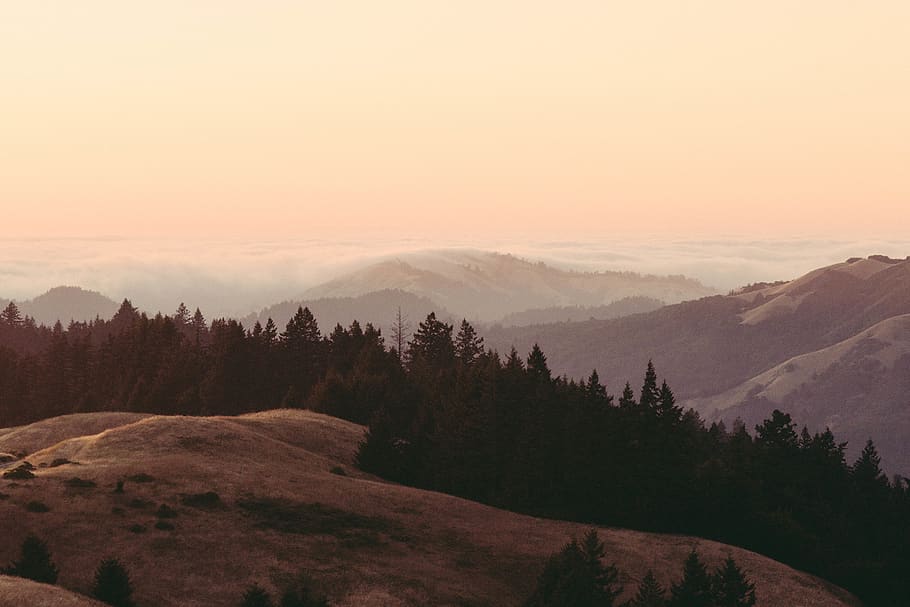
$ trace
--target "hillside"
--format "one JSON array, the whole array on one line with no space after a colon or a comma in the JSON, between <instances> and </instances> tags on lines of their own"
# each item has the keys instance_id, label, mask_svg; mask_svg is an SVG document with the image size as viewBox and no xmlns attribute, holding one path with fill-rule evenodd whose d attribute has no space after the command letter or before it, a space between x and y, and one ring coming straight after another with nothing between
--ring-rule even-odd
<instances>
[{"instance_id":1,"label":"hillside","mask_svg":"<svg viewBox=\"0 0 910 607\"><path fill-rule=\"evenodd\" d=\"M403 317L412 329L431 312L436 312L437 316L451 323L455 320L447 311L428 299L405 291L394 289L384 289L352 297L333 297L309 300L287 301L267 307L258 313L249 315L241 320L245 327L252 327L257 321L264 325L268 318L272 318L279 330L283 329L299 307L308 307L316 318L323 333L330 333L337 323L347 328L355 318L363 325L370 323L381 330L388 340L399 308Z\"/></svg>"},{"instance_id":2,"label":"hillside","mask_svg":"<svg viewBox=\"0 0 910 607\"><path fill-rule=\"evenodd\" d=\"M906 362L902 343L909 339L905 332L895 331L902 323L882 325L868 341L861 335L880 323L910 313L910 261L874 256L824 267L787 283L754 286L726 296L716 296L665 307L650 313L618 319L492 330L487 335L487 344L506 352L513 344L524 353L536 342L542 346L554 371L581 378L597 367L601 377L617 383L632 378L635 389L649 358L673 388L678 399L708 415L718 408L748 420L759 419L775 406L793 412L795 421L822 430L827 423L851 444L851 455L871 436L876 439L887 467L893 472L910 473L910 455L899 445L910 430L910 419L906 414ZM768 382L767 373L792 359L815 352L808 383L802 381L785 391L751 391ZM891 344L884 362L862 351L880 347L880 343ZM613 384L611 390L618 393L623 386ZM843 342L844 346L824 351Z\"/></svg>"},{"instance_id":3,"label":"hillside","mask_svg":"<svg viewBox=\"0 0 910 607\"><path fill-rule=\"evenodd\" d=\"M118 309L118 303L97 292L83 289L78 287L60 286L51 289L45 293L30 300L16 302L23 316L27 315L35 319L37 323L51 326L59 320L65 325L71 320L82 321L89 321L99 317L106 319L111 318ZM0 306L5 306L9 301L0 299Z\"/></svg>"},{"instance_id":4,"label":"hillside","mask_svg":"<svg viewBox=\"0 0 910 607\"><path fill-rule=\"evenodd\" d=\"M627 272L578 272L559 269L540 262L534 263L511 255L469 250L443 250L408 254L398 258L379 262L308 290L304 298L351 297L386 289L398 289L426 298L456 315L477 321L494 322L509 314L537 308L560 306L600 306L631 297L641 296L672 303L713 294L713 290L694 280L679 276L663 276L643 275Z\"/></svg>"},{"instance_id":5,"label":"hillside","mask_svg":"<svg viewBox=\"0 0 910 607\"><path fill-rule=\"evenodd\" d=\"M560 322L569 322L594 319L612 319L634 314L650 312L664 306L663 302L653 298L641 296L623 298L608 304L597 306L561 306L533 309L511 313L502 318L498 323L504 326L522 326Z\"/></svg>"},{"instance_id":6,"label":"hillside","mask_svg":"<svg viewBox=\"0 0 910 607\"><path fill-rule=\"evenodd\" d=\"M104 604L81 595L56 586L52 586L14 577L0 576L0 607L104 607Z\"/></svg>"},{"instance_id":7,"label":"hillside","mask_svg":"<svg viewBox=\"0 0 910 607\"><path fill-rule=\"evenodd\" d=\"M0 481L4 498L0 503L0 562L11 561L23 536L31 530L45 538L61 571L60 586L86 593L93 569L105 556L118 556L133 573L138 606L201 606L235 604L244 587L256 580L271 589L306 568L338 605L516 605L529 593L548 555L584 526L517 515L453 497L388 483L359 472L352 465L353 453L364 432L360 426L305 411L280 410L234 418L124 417L119 414L84 414L44 421L23 428L0 430L0 452L23 451L37 468L34 480ZM678 575L685 554L696 545L712 566L730 553L748 572L759 588L759 605L840 606L856 604L840 590L754 553L697 538L602 529L609 558L616 561L628 586L634 585L649 567L661 572L662 583ZM172 530L155 529L155 511L161 503L176 509ZM28 512L24 506L35 499L49 506L49 513ZM19 590L0 582L0 605ZM112 492L118 479L126 479L124 494ZM44 467L64 457L73 463Z\"/></svg>"}]
</instances>

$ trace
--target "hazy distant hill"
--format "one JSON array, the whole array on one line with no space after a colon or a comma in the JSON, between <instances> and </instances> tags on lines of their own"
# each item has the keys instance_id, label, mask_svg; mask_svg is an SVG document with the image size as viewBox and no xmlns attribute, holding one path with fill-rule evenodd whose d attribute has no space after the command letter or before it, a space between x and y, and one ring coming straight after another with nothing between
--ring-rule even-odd
<instances>
[{"instance_id":1,"label":"hazy distant hill","mask_svg":"<svg viewBox=\"0 0 910 607\"><path fill-rule=\"evenodd\" d=\"M87 592L93 571L103 557L115 556L130 570L137 605L167 607L238 605L244 589L255 581L274 594L281 583L306 569L337 607L389 607L479 605L511 607L528 598L548 557L572 536L580 537L589 526L516 514L451 496L390 483L363 473L352 464L364 427L303 410L278 410L237 417L172 417L117 413L70 415L0 432L0 452L22 453L36 468L33 480L3 483L4 499L0 500L0 562L12 561L26 533L33 532L45 540L60 571L59 587ZM731 554L757 585L758 606L799 605L806 607L848 607L858 603L840 588L750 551L699 538L603 528L598 531L626 589L621 599L629 598L647 569L652 568L665 587L678 578L685 555L695 546L712 569ZM41 587L0 577L0 605L92 605L54 587ZM35 500L47 506L47 513L29 513L25 507ZM168 505L170 519L155 516L162 504ZM117 481L126 480L123 493L114 492ZM46 468L53 460L74 462Z\"/></svg>"},{"instance_id":2,"label":"hazy distant hill","mask_svg":"<svg viewBox=\"0 0 910 607\"><path fill-rule=\"evenodd\" d=\"M580 272L558 269L539 262L533 263L514 256L488 252L444 250L409 254L396 259L379 262L305 291L305 299L351 297L386 289L400 289L428 299L457 316L487 322L495 322L510 314L533 309L566 306L601 306L634 296L648 297L670 303L699 298L716 292L696 281L682 276L661 276L643 275L627 272Z\"/></svg>"},{"instance_id":3,"label":"hazy distant hill","mask_svg":"<svg viewBox=\"0 0 910 607\"><path fill-rule=\"evenodd\" d=\"M792 412L797 422L823 429L826 424L851 443L851 454L870 436L876 439L888 469L910 474L910 450L905 445L910 429L910 325L904 315L910 314L910 261L873 256L824 267L791 282L756 286L725 296L716 296L665 307L650 313L618 319L492 330L487 333L487 343L503 351L513 344L523 352L539 341L555 371L579 378L595 367L608 382L641 375L650 357L681 399L711 419L741 417L750 423L760 420L774 406ZM612 385L612 391L619 392L622 386Z\"/></svg>"},{"instance_id":4,"label":"hazy distant hill","mask_svg":"<svg viewBox=\"0 0 910 607\"><path fill-rule=\"evenodd\" d=\"M417 324L431 312L435 312L440 319L450 323L456 321L445 309L428 299L400 290L386 289L354 297L334 297L296 301L287 301L265 308L257 314L253 314L241 319L245 327L252 327L256 320L264 324L270 316L281 331L300 306L308 307L314 315L323 334L329 334L338 322L346 328L355 319L363 325L369 322L382 331L388 341L391 334L391 328L399 309L410 327L411 332L417 328Z\"/></svg>"},{"instance_id":5,"label":"hazy distant hill","mask_svg":"<svg viewBox=\"0 0 910 607\"><path fill-rule=\"evenodd\" d=\"M654 298L639 296L633 296L601 306L561 306L545 308L539 308L508 314L498 322L503 326L522 326L560 322L566 322L596 319L609 319L653 311L663 306L664 302Z\"/></svg>"},{"instance_id":6,"label":"hazy distant hill","mask_svg":"<svg viewBox=\"0 0 910 607\"><path fill-rule=\"evenodd\" d=\"M38 324L52 325L59 319L65 326L70 320L87 321L100 317L108 320L117 310L120 304L97 292L69 286L59 286L51 289L45 293L33 299L16 303L22 314L33 317ZM6 306L9 300L0 300L0 305Z\"/></svg>"}]
</instances>

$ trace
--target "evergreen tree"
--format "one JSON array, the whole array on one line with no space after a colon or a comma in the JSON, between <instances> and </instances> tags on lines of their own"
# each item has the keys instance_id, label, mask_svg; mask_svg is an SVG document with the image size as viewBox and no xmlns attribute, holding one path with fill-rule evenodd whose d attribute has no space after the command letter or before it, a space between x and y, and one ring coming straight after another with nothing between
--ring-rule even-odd
<instances>
[{"instance_id":1,"label":"evergreen tree","mask_svg":"<svg viewBox=\"0 0 910 607\"><path fill-rule=\"evenodd\" d=\"M278 333L277 328L272 318L269 317L263 329L263 340L266 345L270 347L275 345L278 341Z\"/></svg>"},{"instance_id":2,"label":"evergreen tree","mask_svg":"<svg viewBox=\"0 0 910 607\"><path fill-rule=\"evenodd\" d=\"M714 597L715 607L752 607L756 604L755 586L747 578L744 573L738 566L732 557L728 557L712 577L712 593Z\"/></svg>"},{"instance_id":3,"label":"evergreen tree","mask_svg":"<svg viewBox=\"0 0 910 607\"><path fill-rule=\"evenodd\" d=\"M639 404L643 409L650 410L655 409L660 399L660 392L657 385L657 376L653 362L649 359L640 397Z\"/></svg>"},{"instance_id":4,"label":"evergreen tree","mask_svg":"<svg viewBox=\"0 0 910 607\"><path fill-rule=\"evenodd\" d=\"M402 314L401 308L399 305L393 324L391 332L391 338L400 364L404 361L405 349L408 339L408 334L410 327L406 316Z\"/></svg>"},{"instance_id":5,"label":"evergreen tree","mask_svg":"<svg viewBox=\"0 0 910 607\"><path fill-rule=\"evenodd\" d=\"M620 408L624 410L630 410L634 408L636 404L634 394L629 382L626 382L621 397L620 395L619 404Z\"/></svg>"},{"instance_id":6,"label":"evergreen tree","mask_svg":"<svg viewBox=\"0 0 910 607\"><path fill-rule=\"evenodd\" d=\"M432 311L423 322L419 323L418 328L409 344L409 360L412 367L424 365L432 369L439 371L450 368L455 355L454 345L452 339L453 326L438 320Z\"/></svg>"},{"instance_id":7,"label":"evergreen tree","mask_svg":"<svg viewBox=\"0 0 910 607\"><path fill-rule=\"evenodd\" d=\"M867 442L861 454L852 467L852 475L856 483L862 487L887 486L888 480L886 476L881 469L881 459L871 438Z\"/></svg>"},{"instance_id":8,"label":"evergreen tree","mask_svg":"<svg viewBox=\"0 0 910 607\"><path fill-rule=\"evenodd\" d=\"M620 591L617 585L618 572L615 567L603 565L603 545L595 533L592 529L581 544L573 538L561 551L551 556L538 581L537 588L525 604L526 607L612 607Z\"/></svg>"},{"instance_id":9,"label":"evergreen tree","mask_svg":"<svg viewBox=\"0 0 910 607\"><path fill-rule=\"evenodd\" d=\"M547 359L543 352L537 343L535 343L527 359L527 370L529 375L534 378L544 380L551 380L551 372L547 364Z\"/></svg>"},{"instance_id":10,"label":"evergreen tree","mask_svg":"<svg viewBox=\"0 0 910 607\"><path fill-rule=\"evenodd\" d=\"M0 323L6 324L8 326L13 327L17 327L21 325L23 321L19 308L13 301L10 301L0 314Z\"/></svg>"},{"instance_id":11,"label":"evergreen tree","mask_svg":"<svg viewBox=\"0 0 910 607\"><path fill-rule=\"evenodd\" d=\"M272 599L266 590L257 584L253 584L246 590L239 607L273 607Z\"/></svg>"},{"instance_id":12,"label":"evergreen tree","mask_svg":"<svg viewBox=\"0 0 910 607\"><path fill-rule=\"evenodd\" d=\"M625 607L665 607L667 602L665 589L659 583L651 570L648 570L641 582L635 597L625 604Z\"/></svg>"},{"instance_id":13,"label":"evergreen tree","mask_svg":"<svg viewBox=\"0 0 910 607\"><path fill-rule=\"evenodd\" d=\"M684 566L683 579L671 586L671 596L668 607L712 607L712 591L711 578L694 547L686 559Z\"/></svg>"},{"instance_id":14,"label":"evergreen tree","mask_svg":"<svg viewBox=\"0 0 910 607\"><path fill-rule=\"evenodd\" d=\"M483 338L478 336L473 326L464 319L463 319L458 333L455 339L455 352L456 358L466 365L473 363L483 352Z\"/></svg>"},{"instance_id":15,"label":"evergreen tree","mask_svg":"<svg viewBox=\"0 0 910 607\"><path fill-rule=\"evenodd\" d=\"M772 417L756 427L756 443L767 450L781 452L791 452L797 449L799 445L799 439L795 430L795 426L790 415L775 409L772 413Z\"/></svg>"},{"instance_id":16,"label":"evergreen tree","mask_svg":"<svg viewBox=\"0 0 910 607\"><path fill-rule=\"evenodd\" d=\"M675 397L665 380L659 389L658 398L656 405L655 412L661 419L674 423L678 422L682 415L682 409L676 405Z\"/></svg>"},{"instance_id":17,"label":"evergreen tree","mask_svg":"<svg viewBox=\"0 0 910 607\"><path fill-rule=\"evenodd\" d=\"M92 590L92 596L98 600L114 607L133 607L132 595L133 591L129 574L124 567L117 559L111 558L102 561L95 574Z\"/></svg>"},{"instance_id":18,"label":"evergreen tree","mask_svg":"<svg viewBox=\"0 0 910 607\"><path fill-rule=\"evenodd\" d=\"M55 584L58 577L58 570L52 560L46 543L33 534L29 534L25 539L21 548L21 556L19 560L14 562L2 572L8 575L20 577L47 584Z\"/></svg>"},{"instance_id":19,"label":"evergreen tree","mask_svg":"<svg viewBox=\"0 0 910 607\"><path fill-rule=\"evenodd\" d=\"M181 302L175 312L173 319L174 323L179 327L184 327L189 325L192 319L191 315L184 302Z\"/></svg>"},{"instance_id":20,"label":"evergreen tree","mask_svg":"<svg viewBox=\"0 0 910 607\"><path fill-rule=\"evenodd\" d=\"M198 307L197 307L192 319L192 325L194 341L197 348L203 346L208 333L208 329L205 318Z\"/></svg>"}]
</instances>

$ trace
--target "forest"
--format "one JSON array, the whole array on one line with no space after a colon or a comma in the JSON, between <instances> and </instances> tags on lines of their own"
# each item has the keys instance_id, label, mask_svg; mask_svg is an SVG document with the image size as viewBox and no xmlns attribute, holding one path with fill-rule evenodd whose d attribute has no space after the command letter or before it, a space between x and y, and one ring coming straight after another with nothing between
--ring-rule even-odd
<instances>
[{"instance_id":1,"label":"forest","mask_svg":"<svg viewBox=\"0 0 910 607\"><path fill-rule=\"evenodd\" d=\"M887 479L871 439L855 462L846 462L845 447L831 432L797 428L788 414L778 411L755 428L704 424L697 414L677 406L671 389L648 361L638 391L625 382L615 396L594 371L583 381L553 375L543 351L535 346L526 357L513 350L505 355L486 349L473 327L464 320L457 329L429 314L410 336L399 321L388 339L370 325L337 326L324 335L310 311L301 308L281 331L270 321L247 328L230 318L211 321L181 305L173 315L147 316L125 301L112 319L41 327L11 304L0 314L0 428L76 412L115 410L184 415L236 414L280 407L305 407L370 426L357 458L362 469L401 483L446 492L515 511L594 524L697 535L748 548L824 578L855 593L868 605L906 605L903 575L910 567L910 492L906 478Z\"/></svg>"}]
</instances>

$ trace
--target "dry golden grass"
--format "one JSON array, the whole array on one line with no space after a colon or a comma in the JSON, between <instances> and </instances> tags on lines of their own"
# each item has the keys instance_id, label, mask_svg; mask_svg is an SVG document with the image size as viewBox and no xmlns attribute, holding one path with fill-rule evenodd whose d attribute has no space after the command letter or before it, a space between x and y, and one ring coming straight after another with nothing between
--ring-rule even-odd
<instances>
[{"instance_id":1,"label":"dry golden grass","mask_svg":"<svg viewBox=\"0 0 910 607\"><path fill-rule=\"evenodd\" d=\"M102 607L103 604L65 589L12 577L0 576L0 607Z\"/></svg>"},{"instance_id":2,"label":"dry golden grass","mask_svg":"<svg viewBox=\"0 0 910 607\"><path fill-rule=\"evenodd\" d=\"M38 423L0 435L0 451L28 452L37 478L18 482L0 481L0 491L10 496L0 502L0 563L14 559L21 539L31 530L47 541L61 572L59 584L84 594L100 559L116 555L132 573L139 607L234 605L247 585L257 582L275 591L302 570L308 570L338 606L471 605L517 605L529 594L548 555L561 547L570 535L583 535L585 526L513 514L450 496L387 483L357 470L351 462L364 428L344 421L304 411L275 411L234 418L76 416ZM758 585L759 606L832 607L856 604L844 592L757 554L705 540L604 528L600 533L630 592L649 567L667 584L679 574L684 556L696 545L712 566L731 553ZM155 529L156 511L162 503L177 511L172 530ZM184 497L214 491L221 499L210 507L196 507ZM24 506L35 499L49 505L50 512L32 514ZM76 463L50 468L39 467L61 457ZM95 487L71 486L73 477L96 483ZM123 495L113 492L118 480L127 478ZM329 472L341 465L345 476Z\"/></svg>"}]
</instances>

